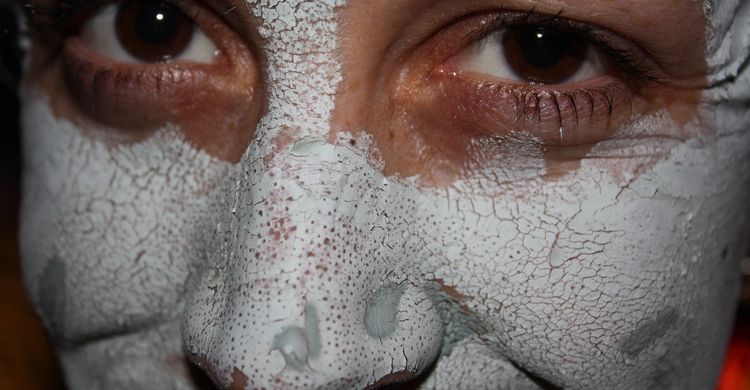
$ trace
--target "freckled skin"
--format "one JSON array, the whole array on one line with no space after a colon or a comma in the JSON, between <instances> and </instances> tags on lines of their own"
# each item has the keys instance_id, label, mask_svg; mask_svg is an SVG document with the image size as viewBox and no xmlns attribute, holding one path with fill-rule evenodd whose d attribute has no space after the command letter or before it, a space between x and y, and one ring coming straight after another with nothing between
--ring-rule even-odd
<instances>
[{"instance_id":1,"label":"freckled skin","mask_svg":"<svg viewBox=\"0 0 750 390\"><path fill-rule=\"evenodd\" d=\"M239 164L224 163L189 145L175 129L164 129L140 143L114 146L85 134L66 120L55 117L44 94L28 90L24 97L25 170L22 239L25 278L32 298L56 342L71 389L196 388L182 355L203 369L221 389L363 389L394 373L408 377L426 373L419 386L426 389L537 389L541 381L566 389L711 389L719 369L739 282L736 265L745 248L750 139L748 115L731 103L750 82L749 75L706 93L707 114L717 136L709 142L645 142L638 151L664 157L636 176L640 162L629 159L584 161L579 168L553 181L544 180L545 163L541 155L476 173L443 188L427 188L412 178L384 177L373 138L364 128L332 133L329 122L342 69L335 59L335 12L344 2L287 2L280 6L258 0L252 11L265 23L260 34L269 41L269 108ZM718 2L715 43L734 27L724 22L736 3ZM368 328L368 312L379 311L396 316L395 328ZM678 126L664 115L633 124L642 128ZM297 62L287 64L290 54L299 54ZM717 54L710 65L722 62Z\"/></svg>"}]
</instances>

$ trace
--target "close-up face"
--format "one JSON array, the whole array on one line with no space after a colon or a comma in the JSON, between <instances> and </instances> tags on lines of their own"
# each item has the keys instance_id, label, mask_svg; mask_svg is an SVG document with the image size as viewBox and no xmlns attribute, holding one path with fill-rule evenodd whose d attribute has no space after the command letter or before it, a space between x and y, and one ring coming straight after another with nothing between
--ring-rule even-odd
<instances>
[{"instance_id":1,"label":"close-up face","mask_svg":"<svg viewBox=\"0 0 750 390\"><path fill-rule=\"evenodd\" d=\"M711 389L716 385L738 298L740 260L748 254L750 172L750 71L750 3L740 0L121 0L27 0L23 5L27 25L25 75L21 91L24 156L21 244L25 285L52 338L70 389L367 389L404 387L426 389Z\"/></svg>"}]
</instances>

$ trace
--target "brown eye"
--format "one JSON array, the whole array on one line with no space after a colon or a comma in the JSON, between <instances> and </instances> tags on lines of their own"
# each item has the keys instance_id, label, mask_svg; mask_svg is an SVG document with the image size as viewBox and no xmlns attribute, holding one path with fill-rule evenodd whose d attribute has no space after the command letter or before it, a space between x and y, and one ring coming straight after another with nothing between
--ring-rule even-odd
<instances>
[{"instance_id":1,"label":"brown eye","mask_svg":"<svg viewBox=\"0 0 750 390\"><path fill-rule=\"evenodd\" d=\"M521 27L507 29L502 38L503 51L510 67L520 78L532 83L549 84L559 84L569 79L581 69L586 59L588 46L578 38L570 34L544 27Z\"/></svg>"},{"instance_id":2,"label":"brown eye","mask_svg":"<svg viewBox=\"0 0 750 390\"><path fill-rule=\"evenodd\" d=\"M166 2L152 0L123 2L118 8L115 23L115 28L118 40L124 49L133 57L144 62L151 62L166 61L177 57L187 49L190 44L194 34L194 24L191 18L187 17L180 9Z\"/></svg>"}]
</instances>

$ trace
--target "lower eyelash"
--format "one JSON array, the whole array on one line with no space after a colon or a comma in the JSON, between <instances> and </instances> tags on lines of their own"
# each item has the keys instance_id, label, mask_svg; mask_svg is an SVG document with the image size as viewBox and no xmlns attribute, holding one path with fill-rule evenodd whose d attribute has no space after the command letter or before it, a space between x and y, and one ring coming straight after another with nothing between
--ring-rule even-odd
<instances>
[{"instance_id":1,"label":"lower eyelash","mask_svg":"<svg viewBox=\"0 0 750 390\"><path fill-rule=\"evenodd\" d=\"M443 88L451 91L451 98L443 103L450 107L462 107L457 118L464 128L471 129L471 134L500 135L515 131L529 131L548 145L562 145L594 142L612 135L619 125L627 121L633 114L636 97L628 86L614 78L602 79L599 85L579 89L559 90L551 90L530 85L496 83L470 77L443 75Z\"/></svg>"},{"instance_id":2,"label":"lower eyelash","mask_svg":"<svg viewBox=\"0 0 750 390\"><path fill-rule=\"evenodd\" d=\"M589 119L593 118L597 107L603 105L606 109L608 117L612 115L614 109L615 91L609 86L590 88L572 91L547 91L529 87L524 87L485 83L477 89L478 95L496 95L498 99L503 99L510 95L515 102L516 122L536 120L541 122L543 111L555 111L560 126L564 125L563 121L564 117L575 116L579 122L584 107L588 106L587 114Z\"/></svg>"}]
</instances>

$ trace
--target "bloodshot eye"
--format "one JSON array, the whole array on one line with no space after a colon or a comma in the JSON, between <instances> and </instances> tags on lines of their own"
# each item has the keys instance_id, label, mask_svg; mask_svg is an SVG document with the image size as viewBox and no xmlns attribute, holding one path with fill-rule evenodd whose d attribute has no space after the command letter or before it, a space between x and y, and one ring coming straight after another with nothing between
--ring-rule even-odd
<instances>
[{"instance_id":1,"label":"bloodshot eye","mask_svg":"<svg viewBox=\"0 0 750 390\"><path fill-rule=\"evenodd\" d=\"M210 40L180 8L164 1L152 0L132 0L123 2L118 5L109 5L85 23L81 31L81 41L96 53L117 61L133 63L148 63L170 61L185 61L201 63L211 63L216 57L218 50L214 42Z\"/></svg>"},{"instance_id":2,"label":"bloodshot eye","mask_svg":"<svg viewBox=\"0 0 750 390\"><path fill-rule=\"evenodd\" d=\"M555 29L541 26L504 27L471 45L459 57L459 68L463 71L484 74L511 81L535 84L556 84L569 83L587 80L605 74L604 55L578 36Z\"/></svg>"}]
</instances>

